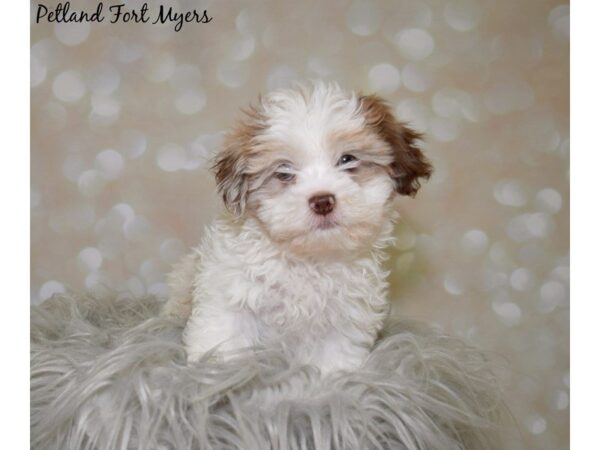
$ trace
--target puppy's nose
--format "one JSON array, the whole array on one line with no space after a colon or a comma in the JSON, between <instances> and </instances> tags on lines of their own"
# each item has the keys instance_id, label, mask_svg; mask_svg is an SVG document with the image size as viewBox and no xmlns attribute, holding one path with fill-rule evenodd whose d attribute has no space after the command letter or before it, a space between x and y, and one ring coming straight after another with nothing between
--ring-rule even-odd
<instances>
[{"instance_id":1,"label":"puppy's nose","mask_svg":"<svg viewBox=\"0 0 600 450\"><path fill-rule=\"evenodd\" d=\"M312 196L309 200L309 204L311 209L317 214L322 215L326 215L333 211L335 204L336 200L334 195L329 193L322 193Z\"/></svg>"}]
</instances>

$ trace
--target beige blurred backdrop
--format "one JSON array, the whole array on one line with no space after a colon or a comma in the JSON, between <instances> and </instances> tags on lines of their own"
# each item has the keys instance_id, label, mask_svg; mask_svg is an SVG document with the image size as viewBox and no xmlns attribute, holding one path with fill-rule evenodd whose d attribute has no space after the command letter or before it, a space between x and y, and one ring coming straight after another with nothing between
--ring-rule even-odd
<instances>
[{"instance_id":1,"label":"beige blurred backdrop","mask_svg":"<svg viewBox=\"0 0 600 450\"><path fill-rule=\"evenodd\" d=\"M122 295L166 295L165 274L186 249L197 242L204 226L222 210L207 164L240 108L261 93L297 80L318 79L334 80L347 88L378 93L390 100L398 116L426 134L426 152L435 165L435 174L415 198L398 201L403 219L397 228L397 244L390 252L391 294L397 314L429 321L501 356L507 363L507 397L525 443L513 448L568 449L569 375L569 5L552 0L465 0L197 1L161 1L178 11L207 9L213 20L208 24L187 24L177 33L172 25L128 24L34 24L37 3L32 3L31 48L31 195L32 303L41 303L55 293L70 289L118 292ZM71 0L71 10L94 10L96 2ZM142 1L126 1L126 8L140 8ZM160 3L149 1L150 12L156 12Z\"/></svg>"}]
</instances>

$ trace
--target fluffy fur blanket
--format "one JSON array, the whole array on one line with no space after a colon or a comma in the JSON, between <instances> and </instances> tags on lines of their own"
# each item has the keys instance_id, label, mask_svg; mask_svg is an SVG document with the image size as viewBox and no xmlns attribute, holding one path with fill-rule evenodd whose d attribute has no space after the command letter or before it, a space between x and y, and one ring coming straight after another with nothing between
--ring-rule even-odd
<instances>
[{"instance_id":1,"label":"fluffy fur blanket","mask_svg":"<svg viewBox=\"0 0 600 450\"><path fill-rule=\"evenodd\" d=\"M160 304L156 299L97 299L87 296L61 295L31 309L31 448L68 450L99 449L245 449L399 449L416 450L491 449L500 447L498 419L503 413L495 378L485 357L478 351L437 331L399 321L381 337L364 368L354 373L340 373L323 379L314 367L290 367L283 351L273 349L242 355L231 363L218 363L206 359L188 367L181 339L183 323L157 316Z\"/></svg>"}]
</instances>

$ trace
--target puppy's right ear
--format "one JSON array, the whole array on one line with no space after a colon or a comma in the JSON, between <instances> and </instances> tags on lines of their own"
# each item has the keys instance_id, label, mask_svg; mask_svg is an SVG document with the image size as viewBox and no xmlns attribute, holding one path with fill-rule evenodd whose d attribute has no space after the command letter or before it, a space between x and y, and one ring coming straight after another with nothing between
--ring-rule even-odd
<instances>
[{"instance_id":1,"label":"puppy's right ear","mask_svg":"<svg viewBox=\"0 0 600 450\"><path fill-rule=\"evenodd\" d=\"M239 216L244 213L248 187L247 176L244 169L245 165L244 157L244 153L237 142L233 139L225 138L231 142L227 142L216 158L213 168L217 184L217 188L227 209L235 215Z\"/></svg>"},{"instance_id":2,"label":"puppy's right ear","mask_svg":"<svg viewBox=\"0 0 600 450\"><path fill-rule=\"evenodd\" d=\"M261 108L252 106L243 112L244 116L233 130L226 136L223 148L217 155L212 168L214 172L217 184L217 188L223 199L226 208L236 216L240 216L244 214L249 191L249 184L248 163L255 149L255 138L265 127L263 115L261 113Z\"/></svg>"}]
</instances>

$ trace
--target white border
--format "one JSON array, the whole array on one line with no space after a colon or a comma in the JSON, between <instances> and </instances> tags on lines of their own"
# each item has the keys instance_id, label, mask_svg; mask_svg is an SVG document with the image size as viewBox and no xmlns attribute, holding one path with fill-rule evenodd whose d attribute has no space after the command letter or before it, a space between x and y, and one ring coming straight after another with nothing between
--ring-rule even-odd
<instances>
[{"instance_id":1,"label":"white border","mask_svg":"<svg viewBox=\"0 0 600 450\"><path fill-rule=\"evenodd\" d=\"M600 316L600 273L599 255L600 247L600 182L598 173L600 169L600 66L597 55L597 44L600 40L600 4L596 2L585 2L578 0L571 7L571 59L572 63L571 82L571 141L573 150L571 161L571 277L572 281L571 294L571 449L588 449L597 445L598 409L600 402L599 390L600 382L599 344Z\"/></svg>"},{"instance_id":2,"label":"white border","mask_svg":"<svg viewBox=\"0 0 600 450\"><path fill-rule=\"evenodd\" d=\"M3 5L2 15L5 19L0 31L2 65L0 86L1 92L0 122L2 129L2 145L0 149L4 163L0 173L0 183L1 238L0 268L3 304L0 329L0 341L2 345L1 392L2 404L0 421L3 425L0 440L3 448L20 449L29 449L29 271L30 247L29 242L30 218L29 175L29 127L30 117L29 82L29 2L17 1Z\"/></svg>"},{"instance_id":3,"label":"white border","mask_svg":"<svg viewBox=\"0 0 600 450\"><path fill-rule=\"evenodd\" d=\"M597 55L599 37L600 3L579 1L572 6L572 128L571 139L573 151L571 178L572 308L571 320L572 342L572 393L571 428L573 449L587 449L596 442L597 409L600 404L598 360L600 301L595 282L600 279L598 262L600 247L600 193L598 173L600 169L600 87L600 66ZM13 449L29 448L29 351L29 117L29 2L10 2L3 6L4 25L0 27L3 65L1 82L2 102L0 121L2 125L4 168L0 177L2 185L0 203L4 216L2 220L2 254L0 272L3 276L3 310L0 340L2 344L2 421L4 425L1 442Z\"/></svg>"}]
</instances>

